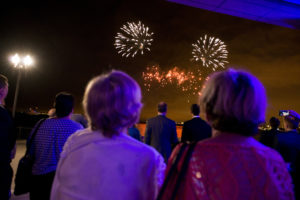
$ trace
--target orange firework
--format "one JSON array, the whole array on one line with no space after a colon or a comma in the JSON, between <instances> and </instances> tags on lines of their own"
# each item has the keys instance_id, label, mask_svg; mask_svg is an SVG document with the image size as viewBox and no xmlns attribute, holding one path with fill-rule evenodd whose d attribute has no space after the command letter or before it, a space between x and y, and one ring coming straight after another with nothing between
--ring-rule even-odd
<instances>
[{"instance_id":1,"label":"orange firework","mask_svg":"<svg viewBox=\"0 0 300 200\"><path fill-rule=\"evenodd\" d=\"M153 66L151 67L147 67L145 72L142 74L144 82L144 85L149 92L153 82L159 83L158 84L162 87L164 87L169 84L174 84L183 91L187 92L191 91L194 96L198 93L200 84L201 83L198 82L202 80L200 71L198 70L196 73L191 71L186 72L185 70L181 70L176 66L166 72L162 71L159 66Z\"/></svg>"}]
</instances>

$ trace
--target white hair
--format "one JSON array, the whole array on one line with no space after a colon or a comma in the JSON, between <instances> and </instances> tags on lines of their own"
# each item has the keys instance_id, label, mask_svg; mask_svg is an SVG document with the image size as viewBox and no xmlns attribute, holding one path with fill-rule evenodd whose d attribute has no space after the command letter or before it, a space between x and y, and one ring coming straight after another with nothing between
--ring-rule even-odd
<instances>
[{"instance_id":1,"label":"white hair","mask_svg":"<svg viewBox=\"0 0 300 200\"><path fill-rule=\"evenodd\" d=\"M127 74L123 72L119 71L113 71L107 74L101 75L91 80L88 84L85 91L83 102L84 109L86 114L88 118L89 124L93 130L100 130L105 136L110 137L115 134L119 134L122 129L130 127L138 121L142 105L141 100L141 91L139 86L136 81Z\"/></svg>"}]
</instances>

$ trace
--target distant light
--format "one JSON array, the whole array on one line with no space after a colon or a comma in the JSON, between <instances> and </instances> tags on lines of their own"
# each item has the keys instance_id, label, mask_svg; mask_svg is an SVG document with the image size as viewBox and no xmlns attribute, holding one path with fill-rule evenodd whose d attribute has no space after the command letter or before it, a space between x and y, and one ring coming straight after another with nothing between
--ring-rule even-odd
<instances>
[{"instance_id":1,"label":"distant light","mask_svg":"<svg viewBox=\"0 0 300 200\"><path fill-rule=\"evenodd\" d=\"M14 64L14 67L23 68L23 67L27 67L33 65L33 61L34 62L30 55L27 55L23 57L21 55L21 57L17 54L13 55L15 56L10 57L10 61Z\"/></svg>"},{"instance_id":2,"label":"distant light","mask_svg":"<svg viewBox=\"0 0 300 200\"><path fill-rule=\"evenodd\" d=\"M10 58L11 62L16 66L19 64L21 60L18 54L16 54Z\"/></svg>"},{"instance_id":3,"label":"distant light","mask_svg":"<svg viewBox=\"0 0 300 200\"><path fill-rule=\"evenodd\" d=\"M33 64L33 60L28 54L27 56L23 58L23 62L25 66L29 66Z\"/></svg>"}]
</instances>

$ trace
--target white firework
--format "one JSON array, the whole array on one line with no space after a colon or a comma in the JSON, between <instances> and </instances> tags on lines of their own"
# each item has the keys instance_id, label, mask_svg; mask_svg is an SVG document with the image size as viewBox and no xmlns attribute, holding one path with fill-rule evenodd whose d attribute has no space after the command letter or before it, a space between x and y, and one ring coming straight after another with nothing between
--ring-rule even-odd
<instances>
[{"instance_id":1,"label":"white firework","mask_svg":"<svg viewBox=\"0 0 300 200\"><path fill-rule=\"evenodd\" d=\"M229 62L227 60L228 56L228 52L224 43L224 42L217 38L213 37L209 37L206 35L202 38L201 36L200 38L196 43L191 45L194 47L192 51L193 57L192 59L196 61L201 61L204 67L211 67L214 71L219 67L225 68L225 64Z\"/></svg>"},{"instance_id":2,"label":"white firework","mask_svg":"<svg viewBox=\"0 0 300 200\"><path fill-rule=\"evenodd\" d=\"M117 33L117 35L115 38L115 44L114 42L115 47L118 51L119 54L126 57L132 56L133 57L139 52L143 55L145 50L146 51L150 51L150 47L153 40L152 38L153 32L149 33L149 28L147 27L139 21L137 24L133 22L128 22L120 28L122 31Z\"/></svg>"}]
</instances>

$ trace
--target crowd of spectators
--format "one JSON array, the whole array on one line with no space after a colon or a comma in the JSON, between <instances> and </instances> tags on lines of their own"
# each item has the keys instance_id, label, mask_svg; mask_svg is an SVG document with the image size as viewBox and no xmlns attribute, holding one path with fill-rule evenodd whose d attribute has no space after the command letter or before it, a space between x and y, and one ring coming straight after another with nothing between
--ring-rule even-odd
<instances>
[{"instance_id":1,"label":"crowd of spectators","mask_svg":"<svg viewBox=\"0 0 300 200\"><path fill-rule=\"evenodd\" d=\"M53 108L49 111L47 119L38 122L33 129L30 138L34 135L33 142L29 149L34 158L30 195L30 199L54 200L83 199L131 199L135 200L150 199L214 199L218 200L241 199L295 199L299 190L300 158L300 136L297 130L300 120L300 114L288 109L283 117L283 129L279 130L280 120L273 116L269 122L272 129L263 131L258 130L259 125L265 121L267 102L266 93L263 85L256 77L245 71L229 69L224 71L213 73L203 87L198 103L191 105L192 118L184 123L181 140L177 136L175 122L167 117L167 104L163 102L158 103L157 116L147 120L144 142L137 127L142 106L142 95L140 87L134 79L124 72L114 70L106 74L102 74L90 80L86 87L83 99L83 106L85 117L73 114L74 99L71 94L64 92L58 93L55 98ZM13 157L16 138L14 134L12 119L4 106L4 100L8 91L8 79L1 74L0 79L0 126L1 130L0 159L0 199L9 199L12 176L12 170L9 163ZM165 182L174 176L174 166L179 175L176 192ZM182 146L192 146L191 153L182 153ZM180 156L188 156L183 162L175 165ZM200 118L200 107L206 119ZM252 136L260 134L259 142Z\"/></svg>"}]
</instances>

